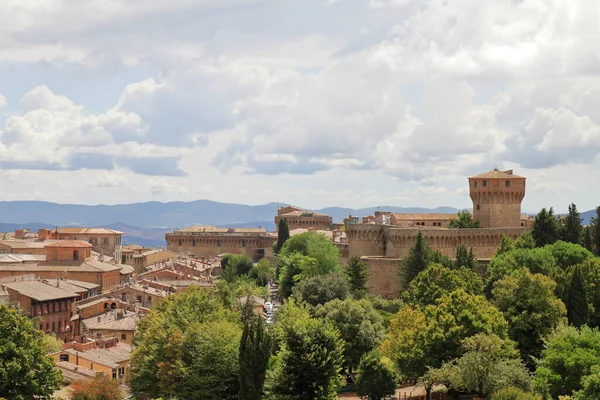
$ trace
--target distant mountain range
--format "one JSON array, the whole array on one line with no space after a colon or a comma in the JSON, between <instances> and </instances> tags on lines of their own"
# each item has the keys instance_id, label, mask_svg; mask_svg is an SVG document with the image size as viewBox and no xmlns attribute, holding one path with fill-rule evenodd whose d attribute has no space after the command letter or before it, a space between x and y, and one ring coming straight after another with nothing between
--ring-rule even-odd
<instances>
[{"instance_id":1,"label":"distant mountain range","mask_svg":"<svg viewBox=\"0 0 600 400\"><path fill-rule=\"evenodd\" d=\"M268 230L275 230L274 217L282 203L271 203L255 206L217 202L205 200L189 202L152 202L116 205L99 205L95 206L63 204L39 201L0 201L0 232L6 232L21 228L28 228L35 232L41 228L49 228L69 226L107 227L125 232L124 243L135 243L147 246L165 246L164 234L175 229L193 225L210 225L222 227L263 227ZM333 220L340 222L350 214L360 216L373 214L377 209L397 213L455 213L460 210L449 207L430 208L380 206L358 209L332 207L314 210L332 216Z\"/></svg>"},{"instance_id":2,"label":"distant mountain range","mask_svg":"<svg viewBox=\"0 0 600 400\"><path fill-rule=\"evenodd\" d=\"M49 228L71 226L106 227L125 232L124 243L134 243L146 246L165 246L164 234L175 229L193 225L210 225L222 227L263 227L270 231L275 229L274 218L281 203L270 203L256 206L228 203L223 203L206 200L199 200L190 202L151 202L116 205L75 205L36 201L0 201L0 232L14 231L19 228L28 228L34 231L41 228ZM357 216L371 215L377 210L388 211L396 213L457 213L459 209L448 207L428 208L410 207L379 206L359 209L332 207L315 210L333 217L334 222L340 222L350 214ZM596 214L594 209L581 214L584 224L589 223L590 218Z\"/></svg>"}]
</instances>

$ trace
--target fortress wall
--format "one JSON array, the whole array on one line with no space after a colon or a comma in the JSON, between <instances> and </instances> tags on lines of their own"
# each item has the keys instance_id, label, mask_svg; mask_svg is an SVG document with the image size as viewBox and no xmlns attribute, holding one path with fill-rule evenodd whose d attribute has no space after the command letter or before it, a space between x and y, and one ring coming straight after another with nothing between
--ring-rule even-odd
<instances>
[{"instance_id":1,"label":"fortress wall","mask_svg":"<svg viewBox=\"0 0 600 400\"><path fill-rule=\"evenodd\" d=\"M265 256L269 256L270 248L276 239L269 237L250 235L243 236L232 234L192 236L190 235L178 235L173 233L166 236L168 250L175 252L191 254L199 258L208 258L227 253L246 255L254 259L257 257L257 251L264 251Z\"/></svg>"},{"instance_id":2,"label":"fortress wall","mask_svg":"<svg viewBox=\"0 0 600 400\"><path fill-rule=\"evenodd\" d=\"M385 298L389 299L398 297L400 289L400 282L398 276L398 268L400 260L399 258L382 257L371 257L369 256L360 258L368 264L369 280L367 284L370 293L374 295L379 295Z\"/></svg>"},{"instance_id":3,"label":"fortress wall","mask_svg":"<svg viewBox=\"0 0 600 400\"><path fill-rule=\"evenodd\" d=\"M371 255L376 256L383 256L387 250L385 248L386 242L384 236L385 228L388 227L383 225L363 224L350 224L346 226L346 234L349 245L349 249L348 253L350 257L355 256Z\"/></svg>"}]
</instances>

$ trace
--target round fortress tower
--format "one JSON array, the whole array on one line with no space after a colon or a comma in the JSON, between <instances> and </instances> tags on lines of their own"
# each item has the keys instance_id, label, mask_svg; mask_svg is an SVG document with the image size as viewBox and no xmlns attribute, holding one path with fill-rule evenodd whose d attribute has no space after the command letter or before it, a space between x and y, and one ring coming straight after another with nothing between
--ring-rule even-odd
<instances>
[{"instance_id":1,"label":"round fortress tower","mask_svg":"<svg viewBox=\"0 0 600 400\"><path fill-rule=\"evenodd\" d=\"M469 177L469 184L470 196L473 202L473 219L479 221L481 228L516 228L521 227L521 203L525 195L526 179L525 177L514 175L512 170L502 171L496 169L473 177Z\"/></svg>"}]
</instances>

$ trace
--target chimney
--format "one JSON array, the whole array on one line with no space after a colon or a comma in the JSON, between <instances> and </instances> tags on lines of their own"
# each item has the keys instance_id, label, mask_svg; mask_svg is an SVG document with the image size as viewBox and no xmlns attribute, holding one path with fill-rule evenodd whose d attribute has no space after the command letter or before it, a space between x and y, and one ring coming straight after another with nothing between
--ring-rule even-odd
<instances>
[{"instance_id":1,"label":"chimney","mask_svg":"<svg viewBox=\"0 0 600 400\"><path fill-rule=\"evenodd\" d=\"M57 277L56 285L57 289L59 287L59 283L60 279L58 278Z\"/></svg>"}]
</instances>

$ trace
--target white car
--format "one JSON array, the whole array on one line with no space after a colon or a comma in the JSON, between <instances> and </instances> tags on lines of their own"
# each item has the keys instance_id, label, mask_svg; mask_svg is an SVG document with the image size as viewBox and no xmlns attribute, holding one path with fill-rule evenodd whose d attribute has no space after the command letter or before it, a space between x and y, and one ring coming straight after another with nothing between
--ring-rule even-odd
<instances>
[{"instance_id":1,"label":"white car","mask_svg":"<svg viewBox=\"0 0 600 400\"><path fill-rule=\"evenodd\" d=\"M273 305L271 302L267 302L266 301L265 306L267 309L271 309Z\"/></svg>"},{"instance_id":2,"label":"white car","mask_svg":"<svg viewBox=\"0 0 600 400\"><path fill-rule=\"evenodd\" d=\"M272 319L273 318L269 317L266 319L266 323L272 323Z\"/></svg>"}]
</instances>

